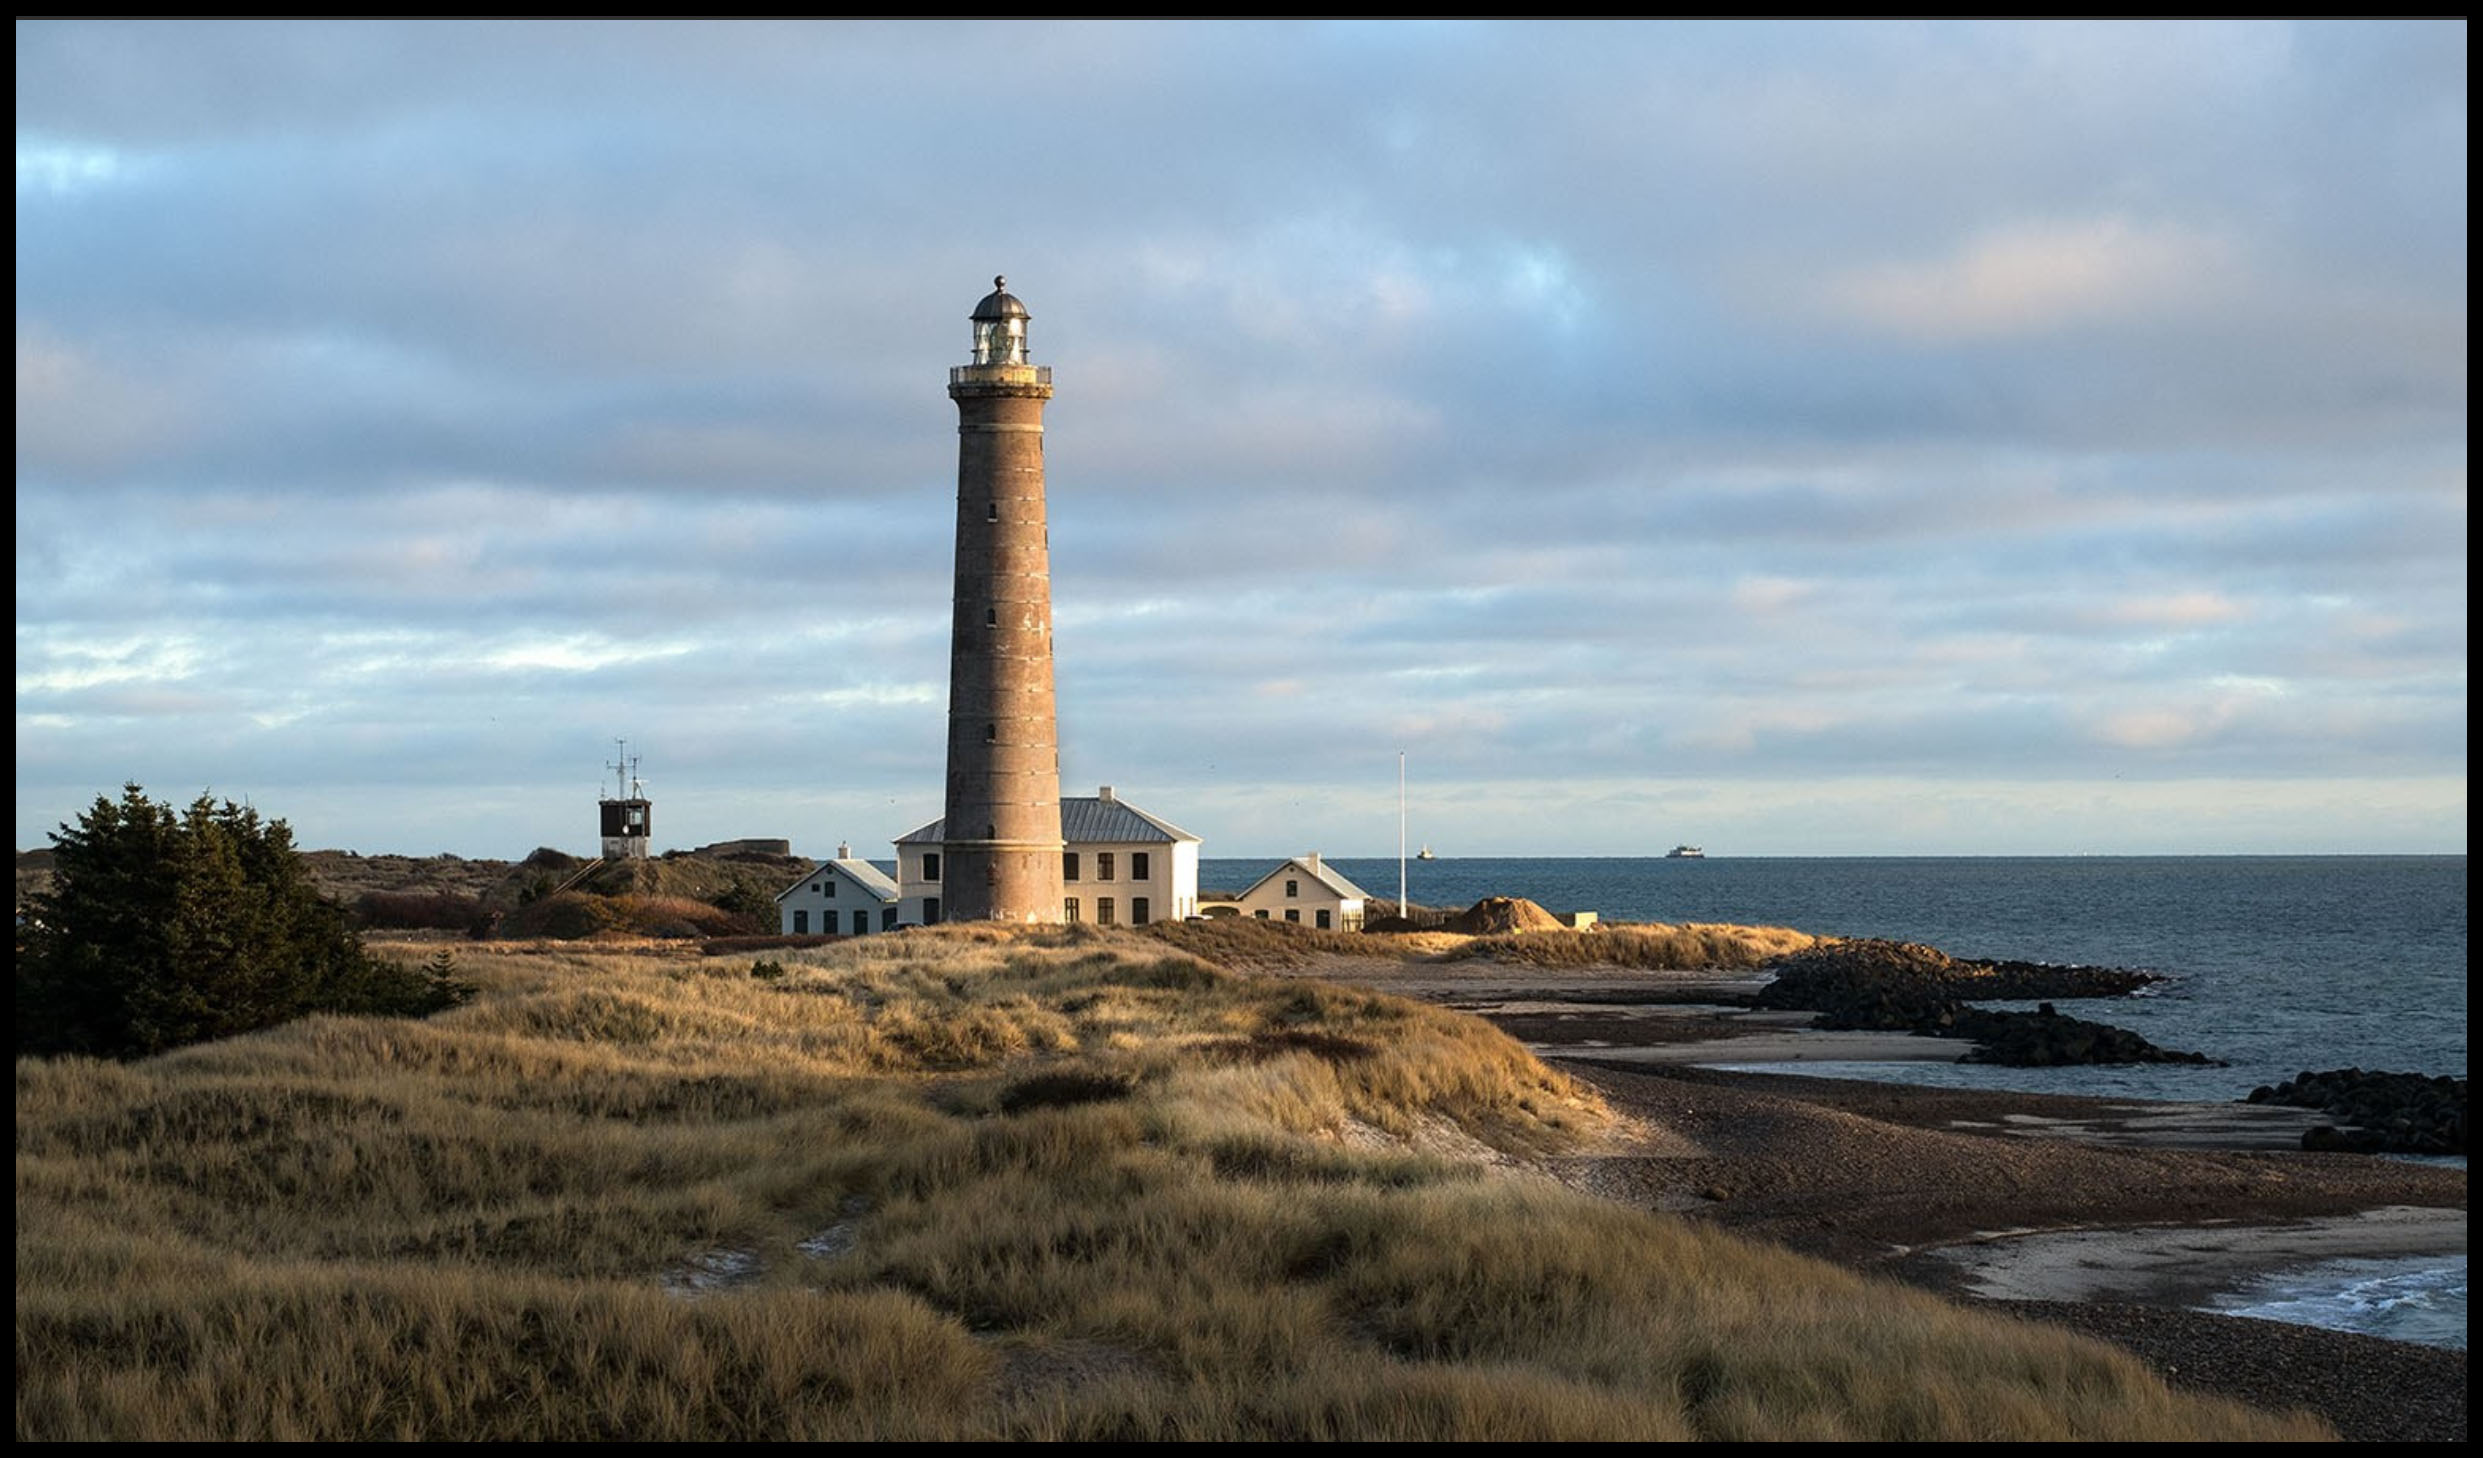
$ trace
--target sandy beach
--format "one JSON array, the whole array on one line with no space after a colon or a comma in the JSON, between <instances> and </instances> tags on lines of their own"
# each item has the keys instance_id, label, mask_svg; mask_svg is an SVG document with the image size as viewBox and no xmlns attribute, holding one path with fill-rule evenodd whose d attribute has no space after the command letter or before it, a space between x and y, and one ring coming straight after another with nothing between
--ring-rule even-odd
<instances>
[{"instance_id":1,"label":"sandy beach","mask_svg":"<svg viewBox=\"0 0 2483 1458\"><path fill-rule=\"evenodd\" d=\"M2300 1130L2322 1119L2312 1111L2241 1104L2183 1104L1917 1087L1753 1070L1829 1061L1958 1057L1957 1042L1898 1034L1814 1032L1803 1013L1753 1012L1710 1000L1763 982L1754 976L1332 962L1305 971L1473 1010L1590 1084L1633 1120L1636 1133L1610 1149L1560 1162L1560 1177L1606 1197L1673 1211L1863 1270L2113 1341L2173 1382L2273 1407L2309 1407L2355 1441L2464 1441L2467 1353L2199 1310L2206 1298L2269 1272L2341 1257L2464 1252L2467 1172L2456 1167L2299 1149ZM2079 1009L2109 1021L2108 1003Z\"/></svg>"}]
</instances>

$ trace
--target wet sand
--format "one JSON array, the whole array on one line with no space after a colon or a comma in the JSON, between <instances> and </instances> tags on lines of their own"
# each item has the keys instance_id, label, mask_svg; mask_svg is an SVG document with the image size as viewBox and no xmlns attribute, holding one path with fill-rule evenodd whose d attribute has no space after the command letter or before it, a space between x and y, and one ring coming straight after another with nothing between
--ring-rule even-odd
<instances>
[{"instance_id":1,"label":"wet sand","mask_svg":"<svg viewBox=\"0 0 2483 1458\"><path fill-rule=\"evenodd\" d=\"M2313 1218L2274 1225L2242 1222L2110 1229L1978 1232L1967 1241L1937 1245L1929 1253L1955 1266L1961 1290L1983 1299L2019 1301L2120 1301L2195 1306L2265 1274L2343 1257L2410 1257L2466 1253L2466 1211L2418 1207L2385 1207L2350 1215Z\"/></svg>"}]
</instances>

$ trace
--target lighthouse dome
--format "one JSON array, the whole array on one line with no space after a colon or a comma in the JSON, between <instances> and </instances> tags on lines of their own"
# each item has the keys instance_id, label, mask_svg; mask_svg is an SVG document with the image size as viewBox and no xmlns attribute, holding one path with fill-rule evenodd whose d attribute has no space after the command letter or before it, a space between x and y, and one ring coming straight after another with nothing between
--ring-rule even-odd
<instances>
[{"instance_id":1,"label":"lighthouse dome","mask_svg":"<svg viewBox=\"0 0 2483 1458\"><path fill-rule=\"evenodd\" d=\"M978 366L1022 366L1028 363L1028 331L1029 313L1021 301L1005 291L1005 277L995 276L994 291L979 302L970 317L973 339L972 364Z\"/></svg>"},{"instance_id":2,"label":"lighthouse dome","mask_svg":"<svg viewBox=\"0 0 2483 1458\"><path fill-rule=\"evenodd\" d=\"M970 316L972 321L993 321L1009 319L1026 319L1030 317L1029 312L1020 300L1005 290L1005 276L995 276L994 291L980 301Z\"/></svg>"}]
</instances>

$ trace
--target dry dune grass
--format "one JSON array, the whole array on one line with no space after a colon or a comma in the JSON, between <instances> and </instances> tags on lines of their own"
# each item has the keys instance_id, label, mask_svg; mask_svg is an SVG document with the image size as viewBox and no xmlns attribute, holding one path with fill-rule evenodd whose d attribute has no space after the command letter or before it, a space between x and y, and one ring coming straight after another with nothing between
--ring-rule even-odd
<instances>
[{"instance_id":1,"label":"dry dune grass","mask_svg":"<svg viewBox=\"0 0 2483 1458\"><path fill-rule=\"evenodd\" d=\"M32 1059L18 1064L18 1436L21 1440L1538 1438L2270 1438L2319 1435L2315 1426L2170 1392L2126 1357L2059 1333L1982 1318L1768 1248L1415 1147L1441 1128L1514 1161L1603 1137L1611 1114L1480 1020L1368 992L1226 971L1132 933L939 928L782 954L785 976L675 951L469 951L459 969L484 995L429 1022L320 1018L131 1065Z\"/></svg>"},{"instance_id":2,"label":"dry dune grass","mask_svg":"<svg viewBox=\"0 0 2483 1458\"><path fill-rule=\"evenodd\" d=\"M1301 966L1324 956L1397 957L1405 954L1401 935L1329 930L1278 921L1244 917L1222 917L1198 922L1158 921L1147 927L1145 935L1224 966L1245 968Z\"/></svg>"},{"instance_id":3,"label":"dry dune grass","mask_svg":"<svg viewBox=\"0 0 2483 1458\"><path fill-rule=\"evenodd\" d=\"M1155 923L1146 934L1193 954L1231 967L1294 969L1334 957L1440 963L1478 961L1557 968L1607 966L1646 970L1751 969L1820 943L1837 940L1782 927L1721 924L1609 923L1580 931L1560 925L1538 910L1542 922L1525 916L1522 910L1499 919L1522 923L1520 929L1481 933L1437 929L1382 933L1325 931L1272 921L1231 917L1200 923Z\"/></svg>"},{"instance_id":4,"label":"dry dune grass","mask_svg":"<svg viewBox=\"0 0 2483 1458\"><path fill-rule=\"evenodd\" d=\"M1476 937L1436 960L1478 960L1548 967L1614 966L1650 970L1751 969L1826 940L1790 928L1717 924L1621 924L1581 931L1537 930Z\"/></svg>"}]
</instances>

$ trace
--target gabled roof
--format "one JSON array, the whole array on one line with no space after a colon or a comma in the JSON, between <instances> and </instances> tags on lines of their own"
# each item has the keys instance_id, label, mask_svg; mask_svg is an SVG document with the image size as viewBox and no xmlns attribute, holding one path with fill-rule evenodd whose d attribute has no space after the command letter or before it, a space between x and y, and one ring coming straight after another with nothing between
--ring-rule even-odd
<instances>
[{"instance_id":1,"label":"gabled roof","mask_svg":"<svg viewBox=\"0 0 2483 1458\"><path fill-rule=\"evenodd\" d=\"M775 899L781 901L825 872L840 873L868 893L883 900L893 901L900 897L900 888L886 873L861 858L830 858L819 862L799 880L778 893Z\"/></svg>"},{"instance_id":2,"label":"gabled roof","mask_svg":"<svg viewBox=\"0 0 2483 1458\"><path fill-rule=\"evenodd\" d=\"M1198 842L1202 838L1116 798L1109 801L1098 797L1065 797L1061 803L1064 841L1083 843L1171 841Z\"/></svg>"},{"instance_id":3,"label":"gabled roof","mask_svg":"<svg viewBox=\"0 0 2483 1458\"><path fill-rule=\"evenodd\" d=\"M1100 797L1063 797L1060 801L1063 841L1068 844L1178 842L1200 842L1200 837L1117 798L1108 800ZM944 817L897 838L896 845L940 844L946 840Z\"/></svg>"},{"instance_id":4,"label":"gabled roof","mask_svg":"<svg viewBox=\"0 0 2483 1458\"><path fill-rule=\"evenodd\" d=\"M1373 900L1372 895L1323 862L1315 866L1308 859L1297 857L1289 859L1252 884L1236 899L1245 900L1261 888L1290 870L1316 881L1343 899Z\"/></svg>"}]
</instances>

